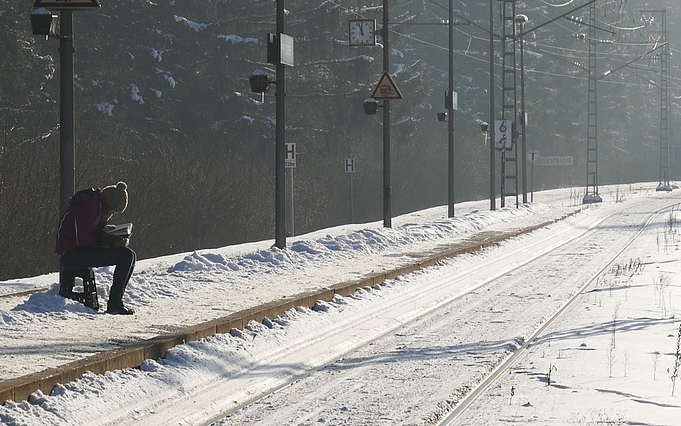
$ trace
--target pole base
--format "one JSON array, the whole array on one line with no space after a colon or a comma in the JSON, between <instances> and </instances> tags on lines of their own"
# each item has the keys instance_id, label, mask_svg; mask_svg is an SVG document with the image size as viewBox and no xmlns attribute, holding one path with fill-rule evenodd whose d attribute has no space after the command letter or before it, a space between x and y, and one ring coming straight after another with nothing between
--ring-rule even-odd
<instances>
[{"instance_id":1,"label":"pole base","mask_svg":"<svg viewBox=\"0 0 681 426\"><path fill-rule=\"evenodd\" d=\"M600 203L602 202L602 198L597 194L586 194L583 199L583 204L587 204Z\"/></svg>"}]
</instances>

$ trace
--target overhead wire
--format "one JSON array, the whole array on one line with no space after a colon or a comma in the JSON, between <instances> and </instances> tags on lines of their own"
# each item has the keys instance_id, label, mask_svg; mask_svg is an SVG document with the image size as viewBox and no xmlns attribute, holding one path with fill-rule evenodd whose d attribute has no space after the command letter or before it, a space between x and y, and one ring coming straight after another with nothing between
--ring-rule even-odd
<instances>
[{"instance_id":1,"label":"overhead wire","mask_svg":"<svg viewBox=\"0 0 681 426\"><path fill-rule=\"evenodd\" d=\"M489 39L471 34L458 28L454 28L456 32L465 36L469 39L468 47L466 49L463 53L459 52L455 52L455 54L488 64L490 62L486 59L480 58L469 54L471 44L473 40L489 43ZM412 35L397 31L396 29L391 31L407 39L442 50L448 50L448 48L432 42L428 42ZM558 76L573 77L568 75L556 73L550 73L554 75ZM575 52L585 53L577 49L574 49ZM432 3L442 8L442 6L434 2L430 2ZM494 42L499 42L499 40L495 38ZM479 50L486 53L486 49ZM532 73L533 69L528 71ZM573 2L569 2L565 5L572 3ZM564 26L565 29L568 29Z\"/></svg>"},{"instance_id":2,"label":"overhead wire","mask_svg":"<svg viewBox=\"0 0 681 426\"><path fill-rule=\"evenodd\" d=\"M470 50L474 42L489 43L489 38L480 36L455 27L453 31L468 38L468 44L464 51L454 51L455 55L479 62L489 64L489 60L495 58L484 58L474 52L488 53L486 48L478 50ZM405 39L439 50L448 51L449 47L398 30L392 25L390 32ZM618 26L597 17L597 22L620 31L639 31L645 26ZM550 76L576 79L582 79L573 75L534 69L529 69L525 72ZM585 50L543 44L535 41L535 46L545 49L552 49L587 54ZM627 57L638 56L620 52L599 52L599 57L608 58L614 62L618 61L617 57ZM633 46L646 46L646 42L631 42L612 40L608 44L622 47ZM325 3L330 3L341 9L363 18L368 18L334 0L325 0ZM570 0L558 4L543 0L539 1L545 6L559 8L574 4L574 0ZM617 14L621 13L623 9L627 9L632 17L631 11L626 0L620 0ZM541 5L527 9L545 18L549 18L541 9ZM436 18L443 22L448 22L435 12L425 8L431 18ZM574 30L558 22L557 25L565 30L574 34ZM547 53L561 56L561 54L539 49L539 53ZM607 81L608 84L632 84L613 81ZM428 2L444 9L443 6L431 0ZM564 54L565 58L575 59L575 56ZM492 41L497 44L501 41L495 37ZM608 15L610 11L604 10L604 18ZM409 21L398 24L409 25ZM586 59L586 57L576 57L576 59ZM678 49L671 49L678 53ZM532 32L530 27L527 32ZM677 78L671 78L681 80Z\"/></svg>"}]
</instances>

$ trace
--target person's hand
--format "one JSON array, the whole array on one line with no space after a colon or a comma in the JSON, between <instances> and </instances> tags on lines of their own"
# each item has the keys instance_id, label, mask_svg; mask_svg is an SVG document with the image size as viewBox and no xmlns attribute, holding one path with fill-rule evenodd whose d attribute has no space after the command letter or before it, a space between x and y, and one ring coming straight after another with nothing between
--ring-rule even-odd
<instances>
[{"instance_id":1,"label":"person's hand","mask_svg":"<svg viewBox=\"0 0 681 426\"><path fill-rule=\"evenodd\" d=\"M127 247L129 243L129 238L125 237L117 236L115 236L111 238L111 246L115 248L122 247Z\"/></svg>"}]
</instances>

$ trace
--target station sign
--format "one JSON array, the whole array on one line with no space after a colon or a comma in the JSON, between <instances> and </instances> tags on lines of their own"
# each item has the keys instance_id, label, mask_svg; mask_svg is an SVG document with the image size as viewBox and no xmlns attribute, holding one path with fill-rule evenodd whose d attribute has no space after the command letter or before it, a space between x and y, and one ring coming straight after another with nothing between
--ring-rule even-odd
<instances>
[{"instance_id":1,"label":"station sign","mask_svg":"<svg viewBox=\"0 0 681 426\"><path fill-rule=\"evenodd\" d=\"M511 120L507 120L497 119L495 122L494 140L496 149L512 149L512 143L513 139L512 132L512 124Z\"/></svg>"},{"instance_id":2,"label":"station sign","mask_svg":"<svg viewBox=\"0 0 681 426\"><path fill-rule=\"evenodd\" d=\"M537 165L544 166L573 166L574 164L573 156L547 156L543 157L539 157L537 161Z\"/></svg>"},{"instance_id":3,"label":"station sign","mask_svg":"<svg viewBox=\"0 0 681 426\"><path fill-rule=\"evenodd\" d=\"M355 159L353 158L346 158L345 161L345 173L352 174L350 173L355 173Z\"/></svg>"},{"instance_id":4,"label":"station sign","mask_svg":"<svg viewBox=\"0 0 681 426\"><path fill-rule=\"evenodd\" d=\"M296 143L285 143L285 168L296 168Z\"/></svg>"},{"instance_id":5,"label":"station sign","mask_svg":"<svg viewBox=\"0 0 681 426\"><path fill-rule=\"evenodd\" d=\"M278 36L269 32L267 35L267 62L276 65L280 64L292 67L294 66L294 38L288 35L281 33Z\"/></svg>"}]
</instances>

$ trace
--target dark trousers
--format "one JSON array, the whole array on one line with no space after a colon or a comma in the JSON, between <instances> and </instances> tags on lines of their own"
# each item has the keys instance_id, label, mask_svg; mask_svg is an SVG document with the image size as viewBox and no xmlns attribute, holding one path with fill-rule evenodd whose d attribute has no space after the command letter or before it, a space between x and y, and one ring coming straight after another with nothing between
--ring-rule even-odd
<instances>
[{"instance_id":1,"label":"dark trousers","mask_svg":"<svg viewBox=\"0 0 681 426\"><path fill-rule=\"evenodd\" d=\"M109 306L122 305L122 300L123 294L134 269L136 258L136 253L128 247L111 248L91 246L73 248L60 256L60 263L62 267L79 269L80 268L110 266L115 265L112 285L110 291Z\"/></svg>"}]
</instances>

